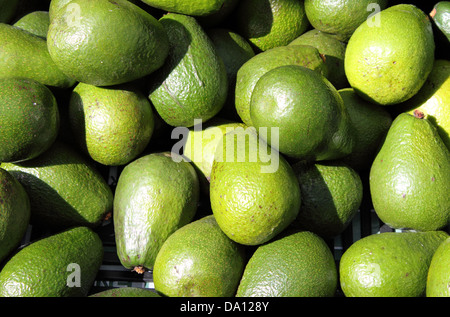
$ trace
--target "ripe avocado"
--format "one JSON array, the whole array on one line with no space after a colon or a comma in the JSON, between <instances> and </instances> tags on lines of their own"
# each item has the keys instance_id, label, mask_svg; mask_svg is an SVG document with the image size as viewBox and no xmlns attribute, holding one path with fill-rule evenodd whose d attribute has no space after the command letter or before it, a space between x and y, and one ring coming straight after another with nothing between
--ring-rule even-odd
<instances>
[{"instance_id":1,"label":"ripe avocado","mask_svg":"<svg viewBox=\"0 0 450 317\"><path fill-rule=\"evenodd\" d=\"M56 139L59 131L60 120L57 102L51 90L41 83L31 79L21 78L0 78L0 102L1 106L0 111L0 162L17 162L32 159L38 156L48 149Z\"/></svg>"},{"instance_id":2,"label":"ripe avocado","mask_svg":"<svg viewBox=\"0 0 450 317\"><path fill-rule=\"evenodd\" d=\"M0 272L0 297L77 297L86 296L94 281L103 259L104 252L102 242L97 233L86 227L75 227L40 239L28 244L11 257Z\"/></svg>"},{"instance_id":3,"label":"ripe avocado","mask_svg":"<svg viewBox=\"0 0 450 317\"><path fill-rule=\"evenodd\" d=\"M30 216L30 203L28 195L21 184L9 173L0 167L0 263L18 246L24 235L28 227Z\"/></svg>"},{"instance_id":4,"label":"ripe avocado","mask_svg":"<svg viewBox=\"0 0 450 317\"><path fill-rule=\"evenodd\" d=\"M0 44L0 78L23 77L35 80L45 85L63 88L67 88L72 86L77 82L62 72L52 59L49 54L46 40L22 29L11 25L0 23L0 37L2 40Z\"/></svg>"},{"instance_id":5,"label":"ripe avocado","mask_svg":"<svg viewBox=\"0 0 450 317\"><path fill-rule=\"evenodd\" d=\"M134 80L150 74L162 66L168 53L168 45L167 36L163 28L156 18L127 0L98 0L94 1L86 0L72 0L52 13L47 38L48 51L53 61L64 73L78 81L98 86L116 85Z\"/></svg>"},{"instance_id":6,"label":"ripe avocado","mask_svg":"<svg viewBox=\"0 0 450 317\"><path fill-rule=\"evenodd\" d=\"M113 216L117 253L120 261L123 266L141 273L148 269L152 269L157 254L164 242L174 231L190 222L193 218L196 212L199 199L199 183L197 175L193 167L190 163L180 160L183 157L167 152L154 153L141 157L126 165L119 177L114 198L114 209Z\"/></svg>"},{"instance_id":7,"label":"ripe avocado","mask_svg":"<svg viewBox=\"0 0 450 317\"><path fill-rule=\"evenodd\" d=\"M122 85L111 87L99 87L83 83L79 83L72 92L69 103L69 121L74 137L79 147L94 160L104 165L112 166L123 165L128 163L142 153L152 137L154 126L153 110L147 97L132 85Z\"/></svg>"},{"instance_id":8,"label":"ripe avocado","mask_svg":"<svg viewBox=\"0 0 450 317\"><path fill-rule=\"evenodd\" d=\"M160 293L166 296L175 297L232 297L235 293L245 265L245 250L243 246L229 239L219 227L213 215L209 215L184 226L176 231L166 240L156 258L153 274L155 289Z\"/></svg>"},{"instance_id":9,"label":"ripe avocado","mask_svg":"<svg viewBox=\"0 0 450 317\"><path fill-rule=\"evenodd\" d=\"M52 230L59 230L78 225L93 227L98 226L112 210L113 200L112 190L91 162L68 145L56 141L51 148L35 159L17 163L2 163L0 166L13 175L24 187L30 199L31 207L31 223Z\"/></svg>"},{"instance_id":10,"label":"ripe avocado","mask_svg":"<svg viewBox=\"0 0 450 317\"><path fill-rule=\"evenodd\" d=\"M165 64L151 79L149 97L159 115L168 125L190 127L194 125L194 119L201 119L205 122L217 114L222 108L227 98L228 84L225 66L213 43L204 30L194 17L173 13L168 13L158 20L163 26L169 38L170 48L169 55Z\"/></svg>"}]
</instances>

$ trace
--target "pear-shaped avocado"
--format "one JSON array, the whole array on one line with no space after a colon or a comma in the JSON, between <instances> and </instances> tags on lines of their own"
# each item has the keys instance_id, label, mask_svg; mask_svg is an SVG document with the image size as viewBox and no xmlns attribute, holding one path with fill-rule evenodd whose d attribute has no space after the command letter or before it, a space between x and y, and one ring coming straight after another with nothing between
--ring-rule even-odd
<instances>
[{"instance_id":1,"label":"pear-shaped avocado","mask_svg":"<svg viewBox=\"0 0 450 317\"><path fill-rule=\"evenodd\" d=\"M174 232L163 244L156 258L153 274L155 289L163 295L173 297L232 297L235 293L245 265L245 248L227 237L217 223L213 215L209 215L188 224Z\"/></svg>"},{"instance_id":2,"label":"pear-shaped avocado","mask_svg":"<svg viewBox=\"0 0 450 317\"><path fill-rule=\"evenodd\" d=\"M345 251L340 260L339 268L341 289L347 297L419 297L425 295L428 271L433 255L442 242L448 238L448 234L443 231L431 231L429 232L386 232L367 236L355 242Z\"/></svg>"},{"instance_id":3,"label":"pear-shaped avocado","mask_svg":"<svg viewBox=\"0 0 450 317\"><path fill-rule=\"evenodd\" d=\"M154 127L154 119L152 107L147 97L131 85L120 85L112 87L99 87L83 83L79 83L72 92L69 104L69 121L74 137L81 149L97 162L110 166L127 164L141 154L150 141Z\"/></svg>"},{"instance_id":4,"label":"pear-shaped avocado","mask_svg":"<svg viewBox=\"0 0 450 317\"><path fill-rule=\"evenodd\" d=\"M450 222L450 202L448 198L450 193L450 153L440 137L435 126L429 121L421 116L418 110L414 115L403 113L397 116L390 127L385 140L370 169L370 190L374 208L380 219L385 223L395 228L407 228L421 231L436 230L442 228Z\"/></svg>"},{"instance_id":5,"label":"pear-shaped avocado","mask_svg":"<svg viewBox=\"0 0 450 317\"><path fill-rule=\"evenodd\" d=\"M55 63L64 73L78 81L98 86L116 85L127 82L146 76L162 66L168 54L168 45L167 36L163 28L156 18L129 1L123 0L112 1L106 0L73 0L52 11L47 37L48 52Z\"/></svg>"},{"instance_id":6,"label":"pear-shaped avocado","mask_svg":"<svg viewBox=\"0 0 450 317\"><path fill-rule=\"evenodd\" d=\"M383 105L393 105L409 99L419 91L432 69L434 60L435 46L431 23L427 15L416 6L409 4L399 4L387 8L376 14L373 19L369 19L364 22L356 29L348 42L344 64L346 75L351 86L361 96L367 100Z\"/></svg>"},{"instance_id":7,"label":"pear-shaped avocado","mask_svg":"<svg viewBox=\"0 0 450 317\"><path fill-rule=\"evenodd\" d=\"M28 195L21 184L8 172L2 168L0 168L0 263L18 246L24 235L28 227L30 216L30 203Z\"/></svg>"},{"instance_id":8,"label":"pear-shaped avocado","mask_svg":"<svg viewBox=\"0 0 450 317\"><path fill-rule=\"evenodd\" d=\"M199 181L193 166L188 162L182 160L182 156L169 152L153 153L139 158L126 165L119 177L114 198L114 210L113 215L117 253L121 264L125 267L141 273L148 269L152 269L157 254L164 242L174 231L190 222L196 213L199 196Z\"/></svg>"},{"instance_id":9,"label":"pear-shaped avocado","mask_svg":"<svg viewBox=\"0 0 450 317\"><path fill-rule=\"evenodd\" d=\"M89 228L81 226L68 229L34 241L21 249L9 259L0 273L0 297L77 297L86 296L93 284L101 265L104 253L101 239L96 232Z\"/></svg>"},{"instance_id":10,"label":"pear-shaped avocado","mask_svg":"<svg viewBox=\"0 0 450 317\"><path fill-rule=\"evenodd\" d=\"M183 126L192 127L195 119L200 119L205 122L217 114L223 107L227 97L228 85L226 68L213 43L203 28L194 17L175 13L168 13L159 20L168 35L170 46L169 55L165 64L151 79L149 97L159 115L168 124L172 126Z\"/></svg>"},{"instance_id":11,"label":"pear-shaped avocado","mask_svg":"<svg viewBox=\"0 0 450 317\"><path fill-rule=\"evenodd\" d=\"M48 52L46 40L23 29L8 24L0 23L0 37L2 40L0 44L0 77L23 77L35 80L45 85L63 88L67 88L75 84L76 81L65 74L55 63Z\"/></svg>"}]
</instances>

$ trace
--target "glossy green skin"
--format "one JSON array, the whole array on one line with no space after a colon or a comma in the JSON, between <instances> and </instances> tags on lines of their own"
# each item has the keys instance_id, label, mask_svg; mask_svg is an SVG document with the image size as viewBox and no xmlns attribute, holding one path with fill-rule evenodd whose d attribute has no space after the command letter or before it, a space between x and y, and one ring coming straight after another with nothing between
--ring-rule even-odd
<instances>
[{"instance_id":1,"label":"glossy green skin","mask_svg":"<svg viewBox=\"0 0 450 317\"><path fill-rule=\"evenodd\" d=\"M289 226L298 214L301 202L301 195L299 185L291 166L281 154L272 149L261 139L257 135L254 129L235 128L234 130L225 134L222 141L217 146L211 171L210 186L210 196L211 208L218 224L229 238L241 244L248 245L257 245L267 242Z\"/></svg>"},{"instance_id":2,"label":"glossy green skin","mask_svg":"<svg viewBox=\"0 0 450 317\"><path fill-rule=\"evenodd\" d=\"M338 40L338 39L316 29L313 29L304 33L288 44L291 45L310 45L316 47L321 55L323 53L328 69L328 77L327 77L336 89L340 89L348 86L348 82L345 73L344 64L344 60L346 47L346 43Z\"/></svg>"},{"instance_id":3,"label":"glossy green skin","mask_svg":"<svg viewBox=\"0 0 450 317\"><path fill-rule=\"evenodd\" d=\"M47 37L48 28L50 23L49 15L48 11L35 11L27 14L14 23L13 25L29 32L40 37L45 38Z\"/></svg>"},{"instance_id":4,"label":"glossy green skin","mask_svg":"<svg viewBox=\"0 0 450 317\"><path fill-rule=\"evenodd\" d=\"M305 45L294 45L290 46L284 46L271 49L258 54L243 64L237 73L235 93L235 104L238 115L245 124L249 126L253 126L250 115L250 103L253 90L258 80L268 71L280 66L289 65L297 65L306 67L314 70L326 77L328 74L328 70L324 60L320 55L318 50L314 47Z\"/></svg>"},{"instance_id":5,"label":"glossy green skin","mask_svg":"<svg viewBox=\"0 0 450 317\"><path fill-rule=\"evenodd\" d=\"M153 274L155 289L163 295L171 297L233 297L236 291L245 265L245 255L243 246L229 239L219 227L212 214L191 223L179 229L168 238L162 247L156 259Z\"/></svg>"},{"instance_id":6,"label":"glossy green skin","mask_svg":"<svg viewBox=\"0 0 450 317\"><path fill-rule=\"evenodd\" d=\"M149 289L133 287L119 287L117 288L109 289L107 290L92 294L88 297L161 297L158 293Z\"/></svg>"},{"instance_id":7,"label":"glossy green skin","mask_svg":"<svg viewBox=\"0 0 450 317\"><path fill-rule=\"evenodd\" d=\"M145 3L153 7L169 12L179 13L181 14L195 16L206 16L214 13L220 10L221 8L227 0L199 0L195 1L185 0L142 0Z\"/></svg>"},{"instance_id":8,"label":"glossy green skin","mask_svg":"<svg viewBox=\"0 0 450 317\"><path fill-rule=\"evenodd\" d=\"M235 18L236 16L235 26L236 30L254 46L257 51L261 52L272 48L286 45L307 30L310 25L305 12L304 1L290 0L269 0L265 1L255 0L241 1L235 10Z\"/></svg>"},{"instance_id":9,"label":"glossy green skin","mask_svg":"<svg viewBox=\"0 0 450 317\"><path fill-rule=\"evenodd\" d=\"M70 78L61 71L49 55L46 40L17 27L11 25L0 23L0 38L3 39L0 45L0 77L4 77L8 78L15 77L26 77L37 81L45 85L63 88L71 87L75 83L74 79Z\"/></svg>"},{"instance_id":10,"label":"glossy green skin","mask_svg":"<svg viewBox=\"0 0 450 317\"><path fill-rule=\"evenodd\" d=\"M429 232L388 232L367 236L353 243L342 255L339 266L341 288L347 297L420 297L425 295L428 269L434 253L441 243L448 238L448 233L441 231L433 231Z\"/></svg>"},{"instance_id":11,"label":"glossy green skin","mask_svg":"<svg viewBox=\"0 0 450 317\"><path fill-rule=\"evenodd\" d=\"M302 200L300 211L293 224L296 228L311 231L325 238L333 238L342 233L348 226L357 212L361 204L363 197L363 186L361 178L357 172L349 166L340 162L334 161L306 164L303 162L299 162L292 166L297 177L300 185Z\"/></svg>"},{"instance_id":12,"label":"glossy green skin","mask_svg":"<svg viewBox=\"0 0 450 317\"><path fill-rule=\"evenodd\" d=\"M437 3L436 3L433 9L433 12L429 14L432 15L432 18L434 22L439 29L446 37L449 42L450 40L450 1L441 1Z\"/></svg>"},{"instance_id":13,"label":"glossy green skin","mask_svg":"<svg viewBox=\"0 0 450 317\"><path fill-rule=\"evenodd\" d=\"M0 151L0 162L16 162L28 160L36 157L48 149L57 138L60 123L59 112L56 100L52 92L44 85L32 79L18 78L0 78L0 103L2 106L0 109L0 144L2 144Z\"/></svg>"},{"instance_id":14,"label":"glossy green skin","mask_svg":"<svg viewBox=\"0 0 450 317\"><path fill-rule=\"evenodd\" d=\"M73 90L69 103L69 122L79 146L95 161L110 166L125 165L142 153L152 137L154 126L153 110L147 97L136 89L130 86L99 87L83 83L79 83Z\"/></svg>"},{"instance_id":15,"label":"glossy green skin","mask_svg":"<svg viewBox=\"0 0 450 317\"><path fill-rule=\"evenodd\" d=\"M15 178L4 169L0 168L0 263L17 247L18 247L28 227L30 216L30 202L28 196L23 187Z\"/></svg>"},{"instance_id":16,"label":"glossy green skin","mask_svg":"<svg viewBox=\"0 0 450 317\"><path fill-rule=\"evenodd\" d=\"M75 297L86 296L94 281L103 259L103 247L102 242L97 234L87 227L76 227L35 241L21 249L7 262L0 273L0 297ZM79 273L80 286L69 284L78 281L73 273ZM80 268L74 266L76 263Z\"/></svg>"},{"instance_id":17,"label":"glossy green skin","mask_svg":"<svg viewBox=\"0 0 450 317\"><path fill-rule=\"evenodd\" d=\"M112 191L102 176L88 160L70 147L57 141L53 144L51 148L37 158L19 163L2 163L0 166L11 173L24 187L30 199L32 212L30 221L34 224L45 228L58 229L64 229L72 226L81 225L91 227L96 227L102 222L106 215L112 211L113 199Z\"/></svg>"},{"instance_id":18,"label":"glossy green skin","mask_svg":"<svg viewBox=\"0 0 450 317\"><path fill-rule=\"evenodd\" d=\"M321 237L309 231L302 231L298 232L290 232L257 248L248 262L240 282L236 297L334 297L338 284L337 269L333 255L327 245Z\"/></svg>"},{"instance_id":19,"label":"glossy green skin","mask_svg":"<svg viewBox=\"0 0 450 317\"><path fill-rule=\"evenodd\" d=\"M389 130L385 140L372 165L370 172L370 190L374 209L381 220L394 228L408 228L422 231L437 230L449 224L450 218L450 202L447 197L450 190L450 153L440 137L435 126L426 119L420 119L405 112L396 117Z\"/></svg>"},{"instance_id":20,"label":"glossy green skin","mask_svg":"<svg viewBox=\"0 0 450 317\"><path fill-rule=\"evenodd\" d=\"M194 119L201 119L205 122L214 116L222 109L227 97L228 84L225 66L217 52L213 43L199 23L193 17L174 13L170 13L165 15L159 20L168 34L170 45L170 50L168 58L162 69L157 72L151 82L149 97L156 110L164 121L171 126L181 126L190 127L194 125Z\"/></svg>"},{"instance_id":21,"label":"glossy green skin","mask_svg":"<svg viewBox=\"0 0 450 317\"><path fill-rule=\"evenodd\" d=\"M332 84L316 71L297 65L287 65L278 67L267 72L260 78L254 87L250 104L250 116L253 124L257 130L263 127L269 127L267 137L261 136L267 142L287 156L299 159L310 160L324 160L337 159L349 154L353 147L353 137L351 121L340 96ZM279 145L271 144L272 128L279 128Z\"/></svg>"},{"instance_id":22,"label":"glossy green skin","mask_svg":"<svg viewBox=\"0 0 450 317\"><path fill-rule=\"evenodd\" d=\"M130 269L152 269L158 252L166 239L176 230L190 222L196 213L199 196L199 183L197 175L192 165L184 161L174 161L182 157L166 153L154 153L139 158L126 166L120 175L115 193L113 218L114 222L117 253L120 261L123 266Z\"/></svg>"},{"instance_id":23,"label":"glossy green skin","mask_svg":"<svg viewBox=\"0 0 450 317\"><path fill-rule=\"evenodd\" d=\"M338 1L334 0L305 0L305 8L306 14L313 27L321 31L334 35L338 40L347 41L360 24L364 22L374 12L370 5L378 5L380 10L384 10L388 4L388 0L361 0L357 1L347 0L342 0Z\"/></svg>"},{"instance_id":24,"label":"glossy green skin","mask_svg":"<svg viewBox=\"0 0 450 317\"><path fill-rule=\"evenodd\" d=\"M429 268L428 273L427 279L426 294L427 297L450 297L450 237L443 241L439 246L433 255Z\"/></svg>"},{"instance_id":25,"label":"glossy green skin","mask_svg":"<svg viewBox=\"0 0 450 317\"><path fill-rule=\"evenodd\" d=\"M150 14L128 1L124 0L111 1L105 0L92 1L88 0L73 0L57 10L52 15L47 37L48 51L55 64L69 76L78 81L98 86L116 85L134 80L150 74L162 66L168 53L168 43L166 34L160 23Z\"/></svg>"},{"instance_id":26,"label":"glossy green skin","mask_svg":"<svg viewBox=\"0 0 450 317\"><path fill-rule=\"evenodd\" d=\"M351 87L362 97L371 102L387 106L400 103L412 97L419 91L433 67L435 46L431 23L428 17L419 9L413 5L401 4L384 10L379 13L380 26L372 26L366 22L362 23L355 31L348 42L344 62L346 74Z\"/></svg>"}]
</instances>

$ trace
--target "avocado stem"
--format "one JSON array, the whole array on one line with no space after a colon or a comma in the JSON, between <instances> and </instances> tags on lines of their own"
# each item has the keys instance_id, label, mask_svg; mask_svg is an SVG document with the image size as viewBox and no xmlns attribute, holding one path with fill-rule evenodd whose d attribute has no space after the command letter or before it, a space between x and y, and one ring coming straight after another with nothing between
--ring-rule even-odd
<instances>
[{"instance_id":1,"label":"avocado stem","mask_svg":"<svg viewBox=\"0 0 450 317\"><path fill-rule=\"evenodd\" d=\"M425 116L423 112L418 109L415 109L413 113L415 115L413 116L419 119L424 119Z\"/></svg>"},{"instance_id":2,"label":"avocado stem","mask_svg":"<svg viewBox=\"0 0 450 317\"><path fill-rule=\"evenodd\" d=\"M432 8L434 9L430 12L429 16L432 18L434 18L434 16L435 16L437 12L436 8Z\"/></svg>"},{"instance_id":3,"label":"avocado stem","mask_svg":"<svg viewBox=\"0 0 450 317\"><path fill-rule=\"evenodd\" d=\"M139 273L137 274L141 274L145 273L145 268L142 266L137 266L135 267L134 267L132 271Z\"/></svg>"}]
</instances>

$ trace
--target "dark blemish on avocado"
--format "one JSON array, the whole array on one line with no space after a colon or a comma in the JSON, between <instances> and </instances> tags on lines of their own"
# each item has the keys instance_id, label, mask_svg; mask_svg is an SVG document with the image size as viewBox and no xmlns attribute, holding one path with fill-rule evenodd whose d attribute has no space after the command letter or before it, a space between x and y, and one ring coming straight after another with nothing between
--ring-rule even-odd
<instances>
[{"instance_id":1,"label":"dark blemish on avocado","mask_svg":"<svg viewBox=\"0 0 450 317\"><path fill-rule=\"evenodd\" d=\"M402 198L405 198L406 196L406 194L402 194Z\"/></svg>"},{"instance_id":2,"label":"dark blemish on avocado","mask_svg":"<svg viewBox=\"0 0 450 317\"><path fill-rule=\"evenodd\" d=\"M433 181L435 181L435 177L433 176L431 179L431 181L435 182Z\"/></svg>"}]
</instances>

